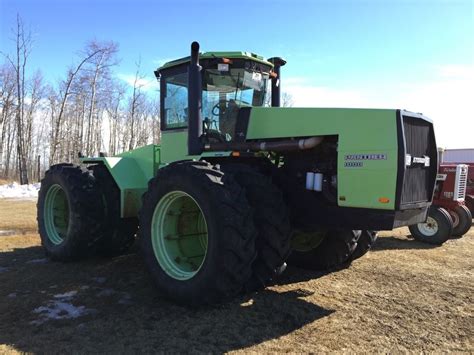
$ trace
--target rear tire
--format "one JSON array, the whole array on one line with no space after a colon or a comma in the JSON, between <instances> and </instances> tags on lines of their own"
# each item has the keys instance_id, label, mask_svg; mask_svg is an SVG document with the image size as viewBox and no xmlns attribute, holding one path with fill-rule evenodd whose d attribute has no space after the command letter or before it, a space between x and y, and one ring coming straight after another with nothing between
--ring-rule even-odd
<instances>
[{"instance_id":1,"label":"rear tire","mask_svg":"<svg viewBox=\"0 0 474 355\"><path fill-rule=\"evenodd\" d=\"M355 260L361 257L367 253L372 247L378 238L377 231L367 230L363 230L362 229L360 238L358 240L357 245L354 251L351 256L351 260Z\"/></svg>"},{"instance_id":2,"label":"rear tire","mask_svg":"<svg viewBox=\"0 0 474 355\"><path fill-rule=\"evenodd\" d=\"M453 230L453 222L451 217L445 209L437 206L432 206L429 208L427 220L425 223L419 223L408 227L414 239L421 242L436 245L441 245L450 238Z\"/></svg>"},{"instance_id":3,"label":"rear tire","mask_svg":"<svg viewBox=\"0 0 474 355\"><path fill-rule=\"evenodd\" d=\"M42 180L38 198L37 211L38 226L42 244L48 256L53 260L68 262L78 260L89 256L95 252L95 245L100 235L102 225L104 206L94 178L86 169L70 164L58 164L50 167Z\"/></svg>"},{"instance_id":4,"label":"rear tire","mask_svg":"<svg viewBox=\"0 0 474 355\"><path fill-rule=\"evenodd\" d=\"M206 162L187 161L171 164L157 171L156 177L150 180L148 190L143 197L143 202L139 217L140 221L140 243L144 259L155 283L167 298L184 305L197 306L218 303L237 295L252 276L252 263L256 256L255 247L256 232L252 218L252 211L246 199L244 191L231 177L224 178L224 173Z\"/></svg>"},{"instance_id":5,"label":"rear tire","mask_svg":"<svg viewBox=\"0 0 474 355\"><path fill-rule=\"evenodd\" d=\"M90 168L93 172L95 178L106 205L105 212L106 217L104 218L103 227L98 243L97 249L99 254L106 256L115 256L120 255L127 251L134 242L138 228L138 218L121 218L120 211L120 190L114 180L107 168L103 165L95 165Z\"/></svg>"},{"instance_id":6,"label":"rear tire","mask_svg":"<svg viewBox=\"0 0 474 355\"><path fill-rule=\"evenodd\" d=\"M472 216L474 216L474 198L470 195L466 195L465 198L465 203L467 207L470 211Z\"/></svg>"},{"instance_id":7,"label":"rear tire","mask_svg":"<svg viewBox=\"0 0 474 355\"><path fill-rule=\"evenodd\" d=\"M448 210L448 214L449 213L453 221L453 226L452 237L461 237L468 232L472 225L472 216L470 211L467 207L463 205L459 205L452 209Z\"/></svg>"},{"instance_id":8,"label":"rear tire","mask_svg":"<svg viewBox=\"0 0 474 355\"><path fill-rule=\"evenodd\" d=\"M274 280L276 276L282 273L284 269L284 264L290 253L291 249L290 241L291 239L291 229L288 211L280 190L272 183L271 179L248 166L241 164L233 164L231 165L222 165L222 170L226 173L231 173L237 182L245 191L246 197L250 205L253 209L253 218L257 231L256 244L257 256L252 265L253 272L252 277L246 285L247 291L255 291L263 288Z\"/></svg>"},{"instance_id":9,"label":"rear tire","mask_svg":"<svg viewBox=\"0 0 474 355\"><path fill-rule=\"evenodd\" d=\"M325 271L348 266L351 261L351 256L357 246L357 242L361 235L361 231L357 230L349 230L338 229L325 232L324 239L314 247L310 247L305 250L302 248L299 250L294 247L289 259L289 264L312 270Z\"/></svg>"}]
</instances>

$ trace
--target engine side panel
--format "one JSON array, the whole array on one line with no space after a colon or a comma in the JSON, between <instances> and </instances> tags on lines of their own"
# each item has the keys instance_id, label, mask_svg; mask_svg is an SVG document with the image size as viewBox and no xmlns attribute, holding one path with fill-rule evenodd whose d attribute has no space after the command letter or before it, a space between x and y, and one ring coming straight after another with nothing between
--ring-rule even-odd
<instances>
[{"instance_id":1,"label":"engine side panel","mask_svg":"<svg viewBox=\"0 0 474 355\"><path fill-rule=\"evenodd\" d=\"M395 210L398 161L397 110L317 108L253 108L250 117L247 135L248 140L290 137L300 137L338 135L338 155L337 159L338 173L337 187L338 191L337 204L342 207L348 207L390 210Z\"/></svg>"}]
</instances>

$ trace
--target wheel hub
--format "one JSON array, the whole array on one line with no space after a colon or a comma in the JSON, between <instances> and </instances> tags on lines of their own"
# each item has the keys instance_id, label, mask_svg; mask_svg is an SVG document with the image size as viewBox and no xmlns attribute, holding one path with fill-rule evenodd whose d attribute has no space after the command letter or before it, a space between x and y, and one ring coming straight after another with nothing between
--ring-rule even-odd
<instances>
[{"instance_id":1,"label":"wheel hub","mask_svg":"<svg viewBox=\"0 0 474 355\"><path fill-rule=\"evenodd\" d=\"M420 223L418 224L418 228L422 234L423 234L427 236L434 236L438 231L439 227L437 222L434 218L430 217L428 217L426 222L424 223Z\"/></svg>"},{"instance_id":2,"label":"wheel hub","mask_svg":"<svg viewBox=\"0 0 474 355\"><path fill-rule=\"evenodd\" d=\"M152 227L151 231L153 251L157 260L164 271L173 278L179 280L186 280L190 279L196 275L204 263L206 257L208 245L208 233L207 226L204 215L197 202L187 193L180 191L174 191L166 194L157 204L152 218Z\"/></svg>"},{"instance_id":3,"label":"wheel hub","mask_svg":"<svg viewBox=\"0 0 474 355\"><path fill-rule=\"evenodd\" d=\"M62 243L66 237L69 225L69 207L67 197L65 192L59 184L55 184L50 187L45 196L44 215L45 226L48 238L53 244L58 245Z\"/></svg>"}]
</instances>

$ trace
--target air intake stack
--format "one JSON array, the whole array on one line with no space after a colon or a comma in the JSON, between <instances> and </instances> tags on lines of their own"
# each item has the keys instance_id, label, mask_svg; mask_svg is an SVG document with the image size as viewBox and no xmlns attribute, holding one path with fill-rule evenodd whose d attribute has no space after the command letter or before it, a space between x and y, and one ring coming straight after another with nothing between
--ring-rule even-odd
<instances>
[{"instance_id":1,"label":"air intake stack","mask_svg":"<svg viewBox=\"0 0 474 355\"><path fill-rule=\"evenodd\" d=\"M201 67L199 64L199 43L194 41L191 45L191 51L190 62L188 70L188 155L200 155L204 149L200 138L202 134L202 117L201 113L202 103L202 90Z\"/></svg>"}]
</instances>

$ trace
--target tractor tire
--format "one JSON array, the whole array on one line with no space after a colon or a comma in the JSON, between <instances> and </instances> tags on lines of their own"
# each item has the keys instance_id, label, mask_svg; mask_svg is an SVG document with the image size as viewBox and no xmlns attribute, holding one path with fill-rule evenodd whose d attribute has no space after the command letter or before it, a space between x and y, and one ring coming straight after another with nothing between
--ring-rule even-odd
<instances>
[{"instance_id":1,"label":"tractor tire","mask_svg":"<svg viewBox=\"0 0 474 355\"><path fill-rule=\"evenodd\" d=\"M468 232L472 225L472 216L470 211L467 207L463 205L459 205L452 209L447 210L453 221L453 227L452 236L457 238L461 237Z\"/></svg>"},{"instance_id":2,"label":"tractor tire","mask_svg":"<svg viewBox=\"0 0 474 355\"><path fill-rule=\"evenodd\" d=\"M426 222L409 226L409 229L414 239L421 242L436 245L441 245L450 238L453 230L453 222L451 217L445 209L437 206L430 206L428 213L428 217Z\"/></svg>"},{"instance_id":3,"label":"tractor tire","mask_svg":"<svg viewBox=\"0 0 474 355\"><path fill-rule=\"evenodd\" d=\"M324 238L319 244L314 247L307 250L298 250L294 248L290 256L289 261L290 265L294 265L306 269L321 271L327 271L349 266L352 260L351 257L357 246L358 240L361 235L361 230L356 230L335 229L325 232Z\"/></svg>"},{"instance_id":4,"label":"tractor tire","mask_svg":"<svg viewBox=\"0 0 474 355\"><path fill-rule=\"evenodd\" d=\"M159 170L154 178L149 181L148 191L144 194L142 207L139 215L140 225L140 244L145 262L158 289L168 298L178 303L194 307L218 303L229 299L240 293L252 275L252 264L256 256L255 246L256 230L253 223L252 210L247 201L244 190L229 176L224 179L224 174L217 168L206 162L186 161L171 164Z\"/></svg>"},{"instance_id":5,"label":"tractor tire","mask_svg":"<svg viewBox=\"0 0 474 355\"><path fill-rule=\"evenodd\" d=\"M474 197L473 199L472 195L466 195L465 198L465 204L470 211L472 216L474 216Z\"/></svg>"},{"instance_id":6,"label":"tractor tire","mask_svg":"<svg viewBox=\"0 0 474 355\"><path fill-rule=\"evenodd\" d=\"M127 251L134 242L138 228L138 218L121 218L120 211L120 190L114 180L107 168L103 165L95 165L90 167L96 180L105 204L105 216L103 224L103 229L100 237L98 241L97 250L100 255L111 257L120 255Z\"/></svg>"},{"instance_id":7,"label":"tractor tire","mask_svg":"<svg viewBox=\"0 0 474 355\"><path fill-rule=\"evenodd\" d=\"M246 286L247 291L256 291L262 289L269 284L280 274L285 270L285 263L291 251L291 229L288 210L286 204L283 200L282 193L272 182L270 178L262 174L255 169L243 164L230 164L221 166L222 170L227 174L231 174L236 181L245 191L246 198L253 209L253 218L257 231L256 244L257 256L252 265L253 274Z\"/></svg>"},{"instance_id":8,"label":"tractor tire","mask_svg":"<svg viewBox=\"0 0 474 355\"><path fill-rule=\"evenodd\" d=\"M377 231L367 230L362 230L355 249L351 256L351 260L355 260L361 257L367 253L372 247L378 238Z\"/></svg>"},{"instance_id":9,"label":"tractor tire","mask_svg":"<svg viewBox=\"0 0 474 355\"><path fill-rule=\"evenodd\" d=\"M94 177L89 171L78 166L70 164L58 164L50 167L41 182L37 206L37 221L42 244L46 253L52 260L65 262L78 260L89 256L95 252L95 246L102 228L103 213L104 209L101 196Z\"/></svg>"}]
</instances>

